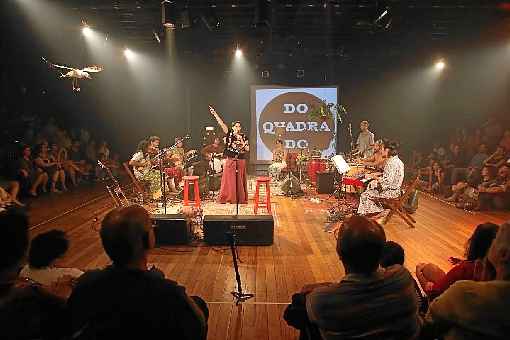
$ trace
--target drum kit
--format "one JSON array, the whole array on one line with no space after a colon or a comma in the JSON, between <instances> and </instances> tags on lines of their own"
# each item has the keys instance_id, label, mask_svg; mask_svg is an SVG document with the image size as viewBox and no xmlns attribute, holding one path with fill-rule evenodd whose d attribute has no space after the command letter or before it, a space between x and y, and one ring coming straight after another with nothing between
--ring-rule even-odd
<instances>
[{"instance_id":1,"label":"drum kit","mask_svg":"<svg viewBox=\"0 0 510 340\"><path fill-rule=\"evenodd\" d=\"M292 151L287 156L287 160L292 159L296 159L296 175L299 175L299 182L301 183L304 181L312 185L317 185L317 173L336 173L340 171L338 167L338 159L340 156L345 165L345 169L341 169L341 173L344 177L353 178L363 177L367 170L365 166L354 161L346 162L343 157L338 155L336 156L326 158L322 157L321 152L317 150L310 151L309 149L304 149L294 154L296 155L291 158ZM294 169L287 164L287 169ZM307 174L306 178L303 174Z\"/></svg>"}]
</instances>

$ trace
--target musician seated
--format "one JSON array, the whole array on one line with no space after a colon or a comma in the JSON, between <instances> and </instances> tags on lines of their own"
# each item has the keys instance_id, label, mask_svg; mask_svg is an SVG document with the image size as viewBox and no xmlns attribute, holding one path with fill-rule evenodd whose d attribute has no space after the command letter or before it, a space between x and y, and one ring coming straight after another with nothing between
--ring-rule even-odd
<instances>
[{"instance_id":1,"label":"musician seated","mask_svg":"<svg viewBox=\"0 0 510 340\"><path fill-rule=\"evenodd\" d=\"M133 167L133 171L135 178L141 182L144 186L148 187L148 193L151 199L156 199L159 197L161 192L160 177L159 170L152 166L151 156L156 154L158 149L154 148L154 146L146 140L142 140L138 146L137 151L129 162L129 165Z\"/></svg>"},{"instance_id":2,"label":"musician seated","mask_svg":"<svg viewBox=\"0 0 510 340\"><path fill-rule=\"evenodd\" d=\"M361 194L358 210L358 214L363 215L368 215L381 213L385 210L377 200L381 198L398 198L401 194L401 188L404 177L404 163L399 159L398 154L399 143L395 141L391 141L384 146L382 155L388 158L384 167L382 176L375 174L370 174L366 176L373 179L370 188Z\"/></svg>"},{"instance_id":3,"label":"musician seated","mask_svg":"<svg viewBox=\"0 0 510 340\"><path fill-rule=\"evenodd\" d=\"M361 163L366 166L369 167L377 169L383 169L387 159L388 158L383 156L383 151L385 144L389 141L381 139L377 141L376 142L374 146L374 154L368 157L361 159Z\"/></svg>"},{"instance_id":4,"label":"musician seated","mask_svg":"<svg viewBox=\"0 0 510 340\"><path fill-rule=\"evenodd\" d=\"M224 150L224 146L223 146L219 137L215 137L213 143L206 146L202 148L201 153L203 158L207 159L211 159L213 157L217 157L222 154Z\"/></svg>"},{"instance_id":5,"label":"musician seated","mask_svg":"<svg viewBox=\"0 0 510 340\"><path fill-rule=\"evenodd\" d=\"M273 179L278 180L279 176L284 168L286 168L287 164L285 160L286 158L286 151L283 146L283 141L279 139L276 141L276 145L273 151L273 155L272 164L270 164L268 169L269 175Z\"/></svg>"}]
</instances>

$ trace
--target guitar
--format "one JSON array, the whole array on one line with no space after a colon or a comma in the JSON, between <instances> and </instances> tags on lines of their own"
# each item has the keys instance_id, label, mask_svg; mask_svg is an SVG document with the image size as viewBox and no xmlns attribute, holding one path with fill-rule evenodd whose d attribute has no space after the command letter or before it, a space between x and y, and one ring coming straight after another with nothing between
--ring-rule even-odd
<instances>
[{"instance_id":1,"label":"guitar","mask_svg":"<svg viewBox=\"0 0 510 340\"><path fill-rule=\"evenodd\" d=\"M150 171L159 167L160 165L160 161L163 157L162 156L166 154L170 151L175 149L179 143L192 138L188 133L184 137L176 139L175 143L169 147L163 149L158 152L153 156L146 159L146 166L141 166L136 168L139 173L140 173L139 177L142 178L146 177Z\"/></svg>"}]
</instances>

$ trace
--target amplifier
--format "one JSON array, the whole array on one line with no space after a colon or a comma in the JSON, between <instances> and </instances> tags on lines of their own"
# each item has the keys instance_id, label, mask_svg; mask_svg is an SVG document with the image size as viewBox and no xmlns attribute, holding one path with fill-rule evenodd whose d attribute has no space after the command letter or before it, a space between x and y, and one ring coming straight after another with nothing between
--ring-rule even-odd
<instances>
[{"instance_id":1,"label":"amplifier","mask_svg":"<svg viewBox=\"0 0 510 340\"><path fill-rule=\"evenodd\" d=\"M334 191L334 173L332 172L317 172L317 193L320 194L332 194Z\"/></svg>"},{"instance_id":2,"label":"amplifier","mask_svg":"<svg viewBox=\"0 0 510 340\"><path fill-rule=\"evenodd\" d=\"M154 229L157 245L176 245L189 244L191 239L190 225L188 225L187 221L181 214L153 214L151 218Z\"/></svg>"},{"instance_id":3,"label":"amplifier","mask_svg":"<svg viewBox=\"0 0 510 340\"><path fill-rule=\"evenodd\" d=\"M272 215L240 215L236 216L224 215L206 215L203 222L204 230L204 240L207 244L214 245L229 245L225 234L232 232L236 235L236 244L241 245L269 245L273 244L274 234L274 221Z\"/></svg>"}]
</instances>

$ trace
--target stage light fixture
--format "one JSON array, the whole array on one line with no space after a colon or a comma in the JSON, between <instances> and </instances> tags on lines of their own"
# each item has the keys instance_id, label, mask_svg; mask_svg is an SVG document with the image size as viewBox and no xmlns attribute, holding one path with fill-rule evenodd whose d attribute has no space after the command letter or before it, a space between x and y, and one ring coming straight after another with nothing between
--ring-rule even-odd
<instances>
[{"instance_id":1,"label":"stage light fixture","mask_svg":"<svg viewBox=\"0 0 510 340\"><path fill-rule=\"evenodd\" d=\"M438 60L435 64L435 69L438 71L443 71L446 66L446 65L445 61L441 59L442 60Z\"/></svg>"},{"instance_id":2,"label":"stage light fixture","mask_svg":"<svg viewBox=\"0 0 510 340\"><path fill-rule=\"evenodd\" d=\"M82 34L86 37L90 37L92 34L92 29L87 25L86 25L82 27Z\"/></svg>"},{"instance_id":3,"label":"stage light fixture","mask_svg":"<svg viewBox=\"0 0 510 340\"><path fill-rule=\"evenodd\" d=\"M300 79L304 78L305 74L305 70L303 69L297 69L296 72L296 78Z\"/></svg>"},{"instance_id":4,"label":"stage light fixture","mask_svg":"<svg viewBox=\"0 0 510 340\"><path fill-rule=\"evenodd\" d=\"M125 48L123 52L125 57L126 57L126 59L130 60L134 58L134 54L135 55L133 51L128 48Z\"/></svg>"},{"instance_id":5,"label":"stage light fixture","mask_svg":"<svg viewBox=\"0 0 510 340\"><path fill-rule=\"evenodd\" d=\"M237 58L241 58L243 54L242 50L241 50L238 46L235 51L235 57Z\"/></svg>"},{"instance_id":6,"label":"stage light fixture","mask_svg":"<svg viewBox=\"0 0 510 340\"><path fill-rule=\"evenodd\" d=\"M269 70L263 70L261 73L261 78L264 79L268 79L270 78L270 74Z\"/></svg>"}]
</instances>

